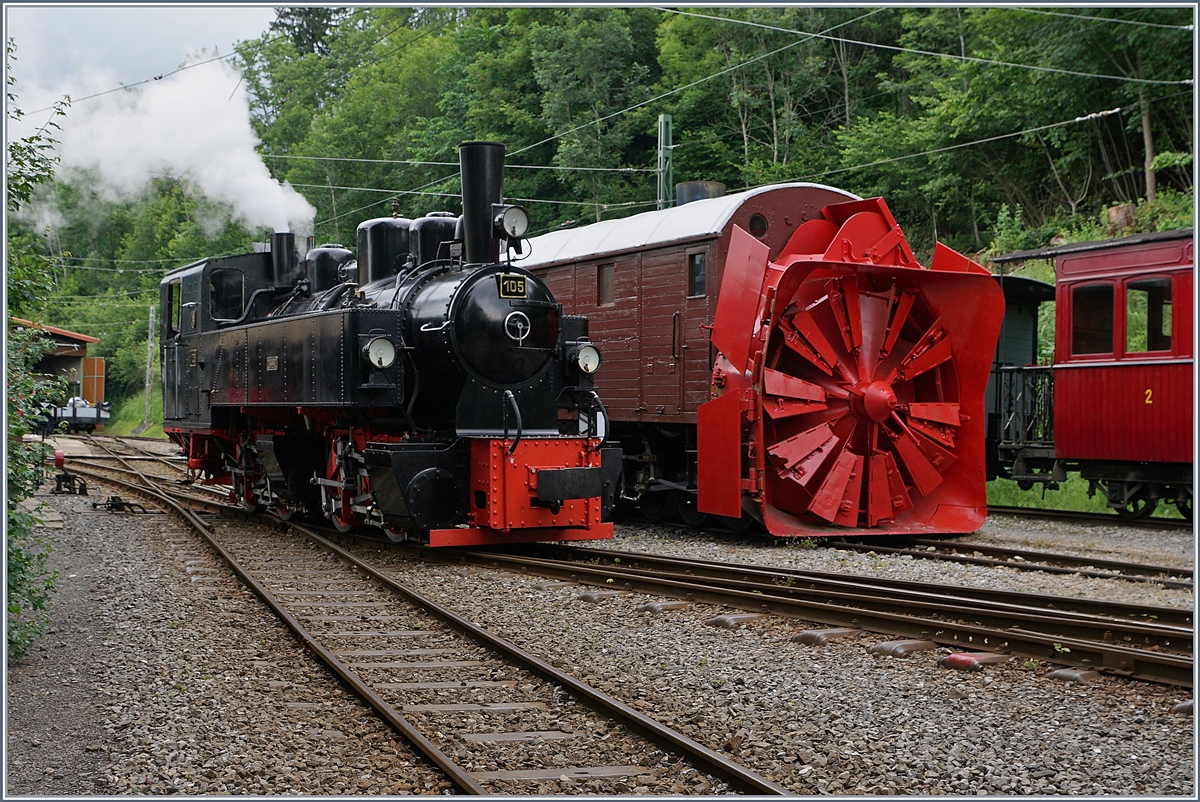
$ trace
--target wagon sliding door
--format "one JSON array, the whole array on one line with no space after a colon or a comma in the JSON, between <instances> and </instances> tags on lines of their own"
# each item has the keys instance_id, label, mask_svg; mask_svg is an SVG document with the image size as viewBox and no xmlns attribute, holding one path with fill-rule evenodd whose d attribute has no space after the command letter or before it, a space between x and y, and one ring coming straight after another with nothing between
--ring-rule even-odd
<instances>
[{"instance_id":1,"label":"wagon sliding door","mask_svg":"<svg viewBox=\"0 0 1200 802\"><path fill-rule=\"evenodd\" d=\"M641 262L641 283L639 321L641 360L641 399L644 409L640 409L642 420L679 415L682 404L684 369L685 304L687 293L687 274L681 267L682 257L677 249L644 253Z\"/></svg>"}]
</instances>

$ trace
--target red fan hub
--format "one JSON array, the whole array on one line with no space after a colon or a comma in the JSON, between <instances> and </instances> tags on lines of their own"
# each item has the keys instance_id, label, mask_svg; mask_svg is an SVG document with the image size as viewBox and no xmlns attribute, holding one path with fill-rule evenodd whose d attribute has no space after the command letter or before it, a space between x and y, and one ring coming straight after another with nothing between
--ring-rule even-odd
<instances>
[{"instance_id":1,"label":"red fan hub","mask_svg":"<svg viewBox=\"0 0 1200 802\"><path fill-rule=\"evenodd\" d=\"M897 404L896 396L889 384L882 381L876 381L867 386L863 394L863 405L866 416L875 421L882 422L890 417Z\"/></svg>"}]
</instances>

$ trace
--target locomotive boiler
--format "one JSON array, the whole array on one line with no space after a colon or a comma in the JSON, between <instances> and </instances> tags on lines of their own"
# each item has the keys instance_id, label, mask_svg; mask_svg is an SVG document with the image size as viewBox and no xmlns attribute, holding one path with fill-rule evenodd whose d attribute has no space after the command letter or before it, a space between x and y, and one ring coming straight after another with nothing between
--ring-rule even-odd
<instances>
[{"instance_id":1,"label":"locomotive boiler","mask_svg":"<svg viewBox=\"0 0 1200 802\"><path fill-rule=\"evenodd\" d=\"M445 546L612 537L612 525L601 520L612 504L620 467L620 449L603 447L607 414L593 385L601 354L589 338L587 318L566 314L544 282L506 257L520 246L529 221L523 208L501 203L504 145L477 142L460 145L464 214L436 212L411 221L394 215L359 225L357 254L337 244L311 249L301 260L291 234L274 234L269 252L203 260L173 271L161 281L164 429L182 448L195 480L229 485L231 498L249 508L269 507L285 520L300 511L324 515L338 530L374 526L391 539Z\"/></svg>"},{"instance_id":2,"label":"locomotive boiler","mask_svg":"<svg viewBox=\"0 0 1200 802\"><path fill-rule=\"evenodd\" d=\"M985 391L1004 308L1003 296L988 270L939 243L929 269L919 264L883 199L862 199L827 186L797 183L771 186L536 237L523 264L543 279L571 312L589 315L595 340L606 349L606 373L598 383L625 455L622 494L654 521L676 516L695 526L714 515L739 528L759 521L775 536L970 532L979 527L986 514Z\"/></svg>"}]
</instances>

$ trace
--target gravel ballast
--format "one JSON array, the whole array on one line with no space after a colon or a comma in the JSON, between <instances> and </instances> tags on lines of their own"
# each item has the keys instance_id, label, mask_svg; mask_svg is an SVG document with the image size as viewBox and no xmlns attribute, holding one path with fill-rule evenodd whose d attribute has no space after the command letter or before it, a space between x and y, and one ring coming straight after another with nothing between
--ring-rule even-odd
<instances>
[{"instance_id":1,"label":"gravel ballast","mask_svg":"<svg viewBox=\"0 0 1200 802\"><path fill-rule=\"evenodd\" d=\"M806 623L768 616L731 631L704 625L704 621L731 609L703 605L657 614L636 612L638 604L659 599L637 594L584 603L577 587L538 588L539 578L408 561L372 553L375 560L394 563L397 577L434 599L666 724L801 794L1093 794L1194 796L1194 719L1169 712L1192 691L1108 677L1084 685L1048 678L1053 666L1015 661L964 674L937 666L944 649L897 658L869 656L866 647L888 638L869 634L810 648L790 641ZM442 778L299 647L285 627L172 517L95 512L84 497L39 497L64 515L63 529L49 530L57 546L52 561L62 573L51 632L7 675L6 792L15 795L168 793L397 794L445 792ZM694 535L663 527L622 523L612 548L1046 593L1054 593L1192 608L1192 593L1148 584L1035 573L750 541L731 535ZM1195 547L1190 531L1084 527L1013 518L995 518L967 541L1172 565L1191 565Z\"/></svg>"}]
</instances>

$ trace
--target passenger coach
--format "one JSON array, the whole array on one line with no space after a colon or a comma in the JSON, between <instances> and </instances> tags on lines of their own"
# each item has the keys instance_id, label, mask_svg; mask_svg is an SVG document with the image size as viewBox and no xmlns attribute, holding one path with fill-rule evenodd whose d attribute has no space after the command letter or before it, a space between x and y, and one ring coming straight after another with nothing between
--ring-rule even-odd
<instances>
[{"instance_id":1,"label":"passenger coach","mask_svg":"<svg viewBox=\"0 0 1200 802\"><path fill-rule=\"evenodd\" d=\"M1014 253L994 258L999 265L1038 259L1054 259L1057 279L1055 356L1052 367L1020 366L1001 369L1001 413L1000 462L1011 464L1011 476L1027 489L1037 483L1053 485L1066 479L1066 471L1077 471L1091 482L1089 492L1102 491L1111 507L1124 517L1147 517L1162 499L1175 504L1185 517L1191 519L1193 491L1194 381L1193 325L1194 273L1193 231L1179 230Z\"/></svg>"}]
</instances>

